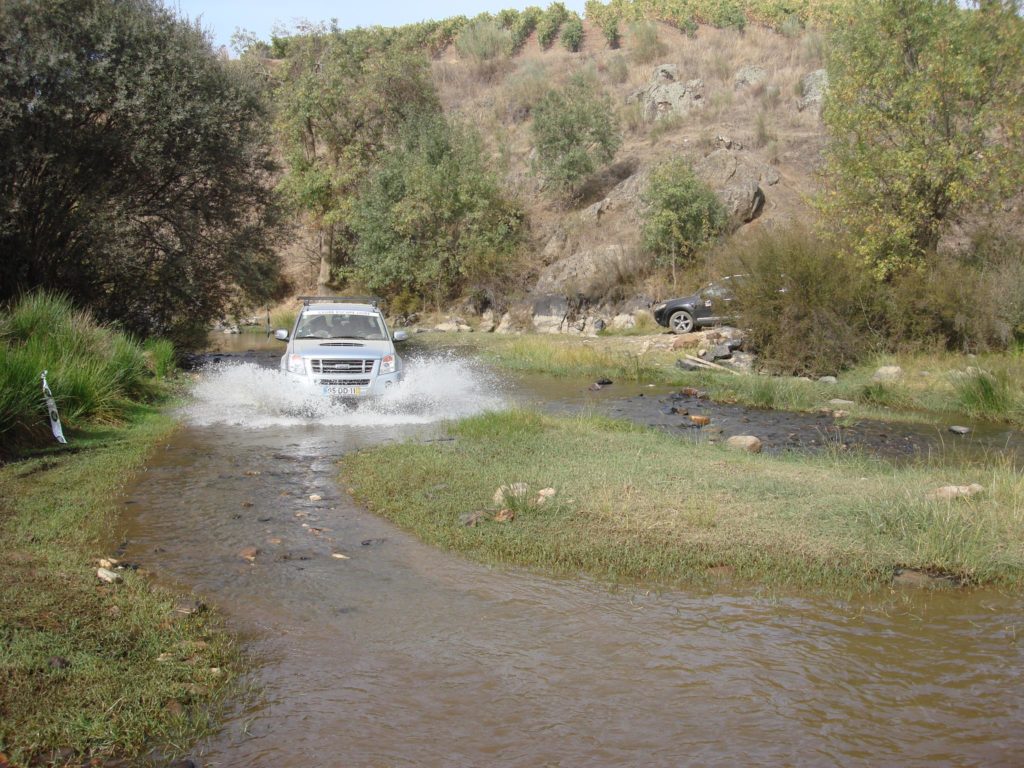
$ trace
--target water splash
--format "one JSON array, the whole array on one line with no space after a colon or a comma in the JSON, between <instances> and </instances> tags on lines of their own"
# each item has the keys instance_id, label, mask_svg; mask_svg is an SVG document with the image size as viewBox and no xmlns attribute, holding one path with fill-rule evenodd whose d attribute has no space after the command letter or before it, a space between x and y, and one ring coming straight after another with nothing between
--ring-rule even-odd
<instances>
[{"instance_id":1,"label":"water splash","mask_svg":"<svg viewBox=\"0 0 1024 768\"><path fill-rule=\"evenodd\" d=\"M365 400L336 402L303 392L278 371L250 363L227 363L206 368L193 391L194 401L186 410L187 421L196 425L226 424L251 428L316 424L332 426L375 426L409 424L427 424L443 420L455 419L506 407L495 376L473 361L451 356L436 356L407 361L404 381L382 396Z\"/></svg>"}]
</instances>

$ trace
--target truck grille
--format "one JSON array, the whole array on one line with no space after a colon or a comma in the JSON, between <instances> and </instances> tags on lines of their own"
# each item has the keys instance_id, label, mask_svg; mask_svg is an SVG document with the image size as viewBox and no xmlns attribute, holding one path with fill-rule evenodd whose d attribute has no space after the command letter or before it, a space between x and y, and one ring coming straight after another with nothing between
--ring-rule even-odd
<instances>
[{"instance_id":1,"label":"truck grille","mask_svg":"<svg viewBox=\"0 0 1024 768\"><path fill-rule=\"evenodd\" d=\"M336 359L311 359L312 374L368 374L373 371L374 359L351 359L340 358Z\"/></svg>"},{"instance_id":2,"label":"truck grille","mask_svg":"<svg viewBox=\"0 0 1024 768\"><path fill-rule=\"evenodd\" d=\"M329 386L368 386L370 383L370 379L350 379L346 380L324 379L320 380L318 384Z\"/></svg>"}]
</instances>

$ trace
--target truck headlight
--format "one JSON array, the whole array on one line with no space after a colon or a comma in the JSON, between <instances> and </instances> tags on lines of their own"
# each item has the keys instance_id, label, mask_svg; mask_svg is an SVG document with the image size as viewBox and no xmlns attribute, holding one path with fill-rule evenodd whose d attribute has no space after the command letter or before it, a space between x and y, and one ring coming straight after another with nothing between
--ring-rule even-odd
<instances>
[{"instance_id":1,"label":"truck headlight","mask_svg":"<svg viewBox=\"0 0 1024 768\"><path fill-rule=\"evenodd\" d=\"M304 359L301 355L293 354L289 356L288 363L288 371L293 374L304 375L306 374L306 369Z\"/></svg>"},{"instance_id":2,"label":"truck headlight","mask_svg":"<svg viewBox=\"0 0 1024 768\"><path fill-rule=\"evenodd\" d=\"M396 369L396 360L394 355L385 355L381 361L379 372L380 374L394 373Z\"/></svg>"}]
</instances>

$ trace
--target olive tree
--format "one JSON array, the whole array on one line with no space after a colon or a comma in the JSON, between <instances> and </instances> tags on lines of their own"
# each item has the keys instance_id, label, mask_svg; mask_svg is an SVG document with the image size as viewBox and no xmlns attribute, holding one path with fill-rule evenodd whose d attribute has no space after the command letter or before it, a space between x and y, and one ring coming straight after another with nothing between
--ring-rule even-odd
<instances>
[{"instance_id":1,"label":"olive tree","mask_svg":"<svg viewBox=\"0 0 1024 768\"><path fill-rule=\"evenodd\" d=\"M178 18L154 0L5 0L0 11L0 302L37 287L61 292L98 315L139 333L168 333L211 319L236 300L262 300L277 286L277 263L273 253L276 219L266 106L258 84L215 54L200 27Z\"/></svg>"},{"instance_id":2,"label":"olive tree","mask_svg":"<svg viewBox=\"0 0 1024 768\"><path fill-rule=\"evenodd\" d=\"M600 90L593 77L582 71L574 75L563 88L549 90L534 107L532 131L536 153L533 168L553 190L571 197L578 183L601 165L611 162L622 141L621 133L608 95Z\"/></svg>"},{"instance_id":3,"label":"olive tree","mask_svg":"<svg viewBox=\"0 0 1024 768\"><path fill-rule=\"evenodd\" d=\"M829 90L823 115L831 136L827 162L831 185L823 205L829 215L851 232L861 255L883 279L906 267L922 264L935 249L946 220L974 206L994 202L1019 190L1024 179L1024 22L1021 18L1019 0L989 0L966 7L955 0L876 0L838 6L828 59Z\"/></svg>"},{"instance_id":4,"label":"olive tree","mask_svg":"<svg viewBox=\"0 0 1024 768\"><path fill-rule=\"evenodd\" d=\"M728 221L728 214L714 192L695 175L685 158L676 158L653 171L642 196L645 207L644 211L643 240L645 246L655 257L657 264L671 267L674 286L677 265L680 260L688 260L703 245L724 230Z\"/></svg>"}]
</instances>

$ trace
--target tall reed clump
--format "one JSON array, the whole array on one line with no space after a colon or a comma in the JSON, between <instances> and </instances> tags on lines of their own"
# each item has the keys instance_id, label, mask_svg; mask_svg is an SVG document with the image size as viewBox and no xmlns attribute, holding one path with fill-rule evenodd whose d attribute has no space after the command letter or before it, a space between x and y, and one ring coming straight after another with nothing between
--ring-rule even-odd
<instances>
[{"instance_id":1,"label":"tall reed clump","mask_svg":"<svg viewBox=\"0 0 1024 768\"><path fill-rule=\"evenodd\" d=\"M1017 409L1017 404L1007 371L988 371L977 368L971 368L966 372L955 376L954 383L958 403L964 412L974 417L994 419L1009 419Z\"/></svg>"},{"instance_id":2,"label":"tall reed clump","mask_svg":"<svg viewBox=\"0 0 1024 768\"><path fill-rule=\"evenodd\" d=\"M513 37L510 31L501 27L497 22L489 18L483 18L472 21L463 29L454 43L460 55L473 61L478 75L484 79L490 79L496 72L502 61L512 53L513 45Z\"/></svg>"},{"instance_id":3,"label":"tall reed clump","mask_svg":"<svg viewBox=\"0 0 1024 768\"><path fill-rule=\"evenodd\" d=\"M48 423L40 376L44 370L63 422L73 428L87 422L114 422L122 417L133 402L143 401L155 393L153 374L166 375L173 363L173 348L167 342L155 343L148 352L132 338L96 323L87 312L75 309L65 297L36 293L23 297L13 307L0 311L0 453L7 454L47 439Z\"/></svg>"}]
</instances>

